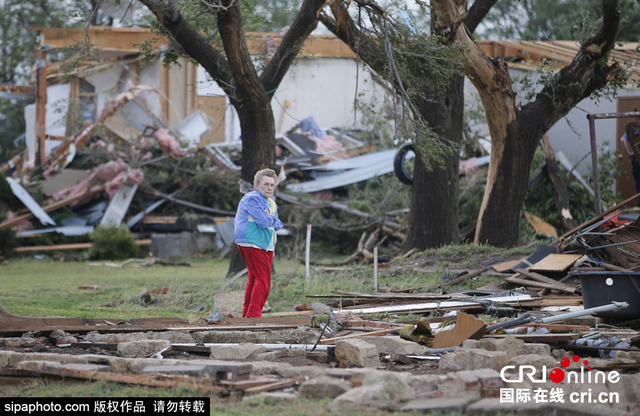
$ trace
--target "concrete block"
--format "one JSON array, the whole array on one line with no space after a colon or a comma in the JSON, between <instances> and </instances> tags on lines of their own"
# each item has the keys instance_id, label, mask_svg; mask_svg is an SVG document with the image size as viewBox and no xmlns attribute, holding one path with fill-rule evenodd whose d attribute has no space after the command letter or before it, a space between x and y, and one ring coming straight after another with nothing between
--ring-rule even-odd
<instances>
[{"instance_id":1,"label":"concrete block","mask_svg":"<svg viewBox=\"0 0 640 416\"><path fill-rule=\"evenodd\" d=\"M305 365L307 361L306 355L306 350L300 349L282 349L273 351L255 354L251 357L256 360L275 361L285 361L293 365Z\"/></svg>"},{"instance_id":2,"label":"concrete block","mask_svg":"<svg viewBox=\"0 0 640 416\"><path fill-rule=\"evenodd\" d=\"M211 354L210 358L218 360L242 360L253 359L256 355L267 351L266 347L247 343L248 344L232 345L217 345L211 347Z\"/></svg>"},{"instance_id":3,"label":"concrete block","mask_svg":"<svg viewBox=\"0 0 640 416\"><path fill-rule=\"evenodd\" d=\"M292 393L274 392L264 392L259 395L261 403L265 405L273 405L290 403L298 399L297 395Z\"/></svg>"},{"instance_id":4,"label":"concrete block","mask_svg":"<svg viewBox=\"0 0 640 416\"><path fill-rule=\"evenodd\" d=\"M119 355L126 358L141 358L148 357L161 351L166 348L171 348L171 342L164 340L139 340L141 341L123 342L118 344L117 349Z\"/></svg>"},{"instance_id":5,"label":"concrete block","mask_svg":"<svg viewBox=\"0 0 640 416\"><path fill-rule=\"evenodd\" d=\"M519 339L514 336L508 336L500 339L484 338L479 341L479 347L486 350L491 351L501 351L506 353L508 360L519 355L523 354L525 344L523 340Z\"/></svg>"},{"instance_id":6,"label":"concrete block","mask_svg":"<svg viewBox=\"0 0 640 416\"><path fill-rule=\"evenodd\" d=\"M548 344L538 343L524 343L522 350L522 354L548 355L552 354L551 353L550 347Z\"/></svg>"},{"instance_id":7,"label":"concrete block","mask_svg":"<svg viewBox=\"0 0 640 416\"><path fill-rule=\"evenodd\" d=\"M356 366L361 367L375 367L381 364L380 363L377 347L360 339L347 339L345 340L337 340L335 344L336 348L336 357L340 363L346 367Z\"/></svg>"},{"instance_id":8,"label":"concrete block","mask_svg":"<svg viewBox=\"0 0 640 416\"><path fill-rule=\"evenodd\" d=\"M73 370L93 371L102 372L110 372L111 370L109 365L92 364L70 363L69 364L65 364L61 366L61 367Z\"/></svg>"},{"instance_id":9,"label":"concrete block","mask_svg":"<svg viewBox=\"0 0 640 416\"><path fill-rule=\"evenodd\" d=\"M466 407L473 402L478 401L478 397L470 395L462 395L464 396L421 399L413 400L401 407L400 411L419 413L432 413L439 412L443 414L456 413L463 413Z\"/></svg>"},{"instance_id":10,"label":"concrete block","mask_svg":"<svg viewBox=\"0 0 640 416\"><path fill-rule=\"evenodd\" d=\"M33 371L37 371L41 370L45 367L61 367L60 361L46 361L35 360L31 361L24 361L17 363L16 368L22 370Z\"/></svg>"},{"instance_id":11,"label":"concrete block","mask_svg":"<svg viewBox=\"0 0 640 416\"><path fill-rule=\"evenodd\" d=\"M324 376L318 378L312 379L302 384L299 389L299 394L303 397L310 399L319 399L327 397L334 398L342 394L351 389L351 385L344 381L332 377Z\"/></svg>"},{"instance_id":12,"label":"concrete block","mask_svg":"<svg viewBox=\"0 0 640 416\"><path fill-rule=\"evenodd\" d=\"M490 351L479 349L460 349L451 354L447 354L443 355L439 363L439 369L446 371L452 371L475 370L487 368L499 371L507 364L507 353L503 351Z\"/></svg>"},{"instance_id":13,"label":"concrete block","mask_svg":"<svg viewBox=\"0 0 640 416\"><path fill-rule=\"evenodd\" d=\"M156 373L170 375L184 375L192 377L207 377L216 380L235 381L248 380L252 370L252 364L217 362L219 363L201 364L182 364L171 366L149 366L144 368L141 373L146 374Z\"/></svg>"},{"instance_id":14,"label":"concrete block","mask_svg":"<svg viewBox=\"0 0 640 416\"><path fill-rule=\"evenodd\" d=\"M415 342L405 340L397 336L380 336L378 337L361 337L362 340L377 347L378 353L391 354L420 355L428 355L430 351L419 344Z\"/></svg>"}]
</instances>

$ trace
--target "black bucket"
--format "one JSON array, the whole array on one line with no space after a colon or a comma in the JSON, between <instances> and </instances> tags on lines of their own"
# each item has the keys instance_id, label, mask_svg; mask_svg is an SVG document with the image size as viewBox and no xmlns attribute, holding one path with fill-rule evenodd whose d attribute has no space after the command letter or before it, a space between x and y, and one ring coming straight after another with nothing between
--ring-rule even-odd
<instances>
[{"instance_id":1,"label":"black bucket","mask_svg":"<svg viewBox=\"0 0 640 416\"><path fill-rule=\"evenodd\" d=\"M603 318L620 321L640 319L640 273L630 272L601 271L597 272L577 273L573 276L580 277L583 297L583 303L585 309L611 304L612 301L621 302L627 302L629 307L615 311L598 312L596 315Z\"/></svg>"}]
</instances>

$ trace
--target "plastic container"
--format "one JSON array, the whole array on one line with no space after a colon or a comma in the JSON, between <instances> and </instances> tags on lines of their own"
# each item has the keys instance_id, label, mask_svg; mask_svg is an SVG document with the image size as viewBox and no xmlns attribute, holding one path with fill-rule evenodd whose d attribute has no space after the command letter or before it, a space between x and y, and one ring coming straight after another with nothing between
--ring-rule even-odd
<instances>
[{"instance_id":1,"label":"plastic container","mask_svg":"<svg viewBox=\"0 0 640 416\"><path fill-rule=\"evenodd\" d=\"M628 303L630 307L614 311L609 311L597 313L596 315L603 318L620 321L640 319L640 273L632 272L627 272L600 271L596 272L577 273L573 276L580 277L583 297L584 308L586 309L609 304L613 301L624 302Z\"/></svg>"}]
</instances>

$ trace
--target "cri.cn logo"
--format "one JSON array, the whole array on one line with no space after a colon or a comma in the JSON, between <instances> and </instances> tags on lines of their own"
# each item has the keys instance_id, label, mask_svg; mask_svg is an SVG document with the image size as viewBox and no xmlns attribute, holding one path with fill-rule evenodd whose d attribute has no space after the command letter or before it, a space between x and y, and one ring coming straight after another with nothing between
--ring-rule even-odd
<instances>
[{"instance_id":1,"label":"cri.cn logo","mask_svg":"<svg viewBox=\"0 0 640 416\"><path fill-rule=\"evenodd\" d=\"M566 378L566 383L597 383L599 382L606 383L607 380L612 383L617 383L620 379L620 374L616 371L612 371L608 373L601 371L591 371L592 369L588 364L588 360L584 360L579 372L564 370L561 368L555 368L550 371L549 379L555 383L562 383ZM517 378L508 378L506 371L517 369L515 365L509 365L502 368L500 375L503 381L513 383L520 383L524 381L525 374L531 383L546 383L546 378L547 370L546 366L542 366L542 371L540 377L536 378L537 369L531 365L520 365L517 374ZM560 363L561 367L566 369L571 363L570 358L563 358ZM573 362L579 362L580 358L577 354L572 357ZM585 372L585 366L587 371Z\"/></svg>"}]
</instances>

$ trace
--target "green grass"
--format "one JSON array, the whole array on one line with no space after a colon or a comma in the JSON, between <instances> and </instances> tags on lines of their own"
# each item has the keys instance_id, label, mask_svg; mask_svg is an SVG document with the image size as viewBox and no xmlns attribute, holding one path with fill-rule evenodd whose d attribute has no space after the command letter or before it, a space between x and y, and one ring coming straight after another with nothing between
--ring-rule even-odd
<instances>
[{"instance_id":1,"label":"green grass","mask_svg":"<svg viewBox=\"0 0 640 416\"><path fill-rule=\"evenodd\" d=\"M77 318L129 319L151 317L179 317L188 319L199 313L192 312L195 306L206 303L205 311L213 309L214 296L226 281L228 260L190 259L191 267L152 266L147 268L92 266L87 262L56 262L50 259L36 260L32 258L11 259L8 265L0 266L0 304L13 313L30 316L59 316ZM393 269L379 269L378 286L395 289L438 284L442 276L449 274L449 270L485 266L508 257L525 256L533 249L500 250L493 247L457 245L416 253L408 258L392 261ZM274 312L291 311L295 305L317 301L322 299L306 298L306 295L330 294L332 290L372 293L373 289L373 271L370 265L351 265L340 271L324 272L322 267L312 267L309 281L305 280L304 265L296 261L276 259L269 304ZM150 290L165 287L171 288L166 295L153 295L156 302L145 307L139 301L139 293L145 287ZM490 283L498 283L501 279L486 275L449 288L471 289ZM246 280L241 277L224 291L243 290ZM79 290L78 286L98 286L98 290ZM430 267L431 273L424 272L424 267Z\"/></svg>"}]
</instances>

